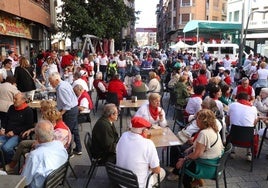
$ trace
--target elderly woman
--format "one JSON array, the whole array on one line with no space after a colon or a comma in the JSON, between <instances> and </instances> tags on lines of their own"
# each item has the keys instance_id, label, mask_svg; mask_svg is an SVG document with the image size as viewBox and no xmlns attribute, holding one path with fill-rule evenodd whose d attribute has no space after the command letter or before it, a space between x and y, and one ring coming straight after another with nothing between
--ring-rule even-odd
<instances>
[{"instance_id":1,"label":"elderly woman","mask_svg":"<svg viewBox=\"0 0 268 188\"><path fill-rule=\"evenodd\" d=\"M200 130L200 129L197 124L196 119L196 114L194 115L190 115L189 119L189 123L186 128L183 129L178 132L177 136L179 139L182 145L181 146L177 146L171 147L170 155L171 157L170 159L171 169L174 167L177 161L178 157L181 153L192 145L192 136ZM219 111L215 101L214 100L210 98L205 98L207 99L204 99L201 105L202 105L202 109L210 109L215 115L217 119L216 118L216 123L219 133L222 129L222 125L219 119L218 120ZM167 177L167 179L173 181L173 180L177 180L179 178L178 173L178 169L173 169L173 170Z\"/></svg>"},{"instance_id":2,"label":"elderly woman","mask_svg":"<svg viewBox=\"0 0 268 188\"><path fill-rule=\"evenodd\" d=\"M141 106L138 110L135 115L136 116L142 117L148 121L153 125L158 125L162 127L166 127L167 125L167 121L165 115L164 109L161 107L160 106L161 97L159 94L155 93L151 93L149 96L149 104L145 104Z\"/></svg>"},{"instance_id":3,"label":"elderly woman","mask_svg":"<svg viewBox=\"0 0 268 188\"><path fill-rule=\"evenodd\" d=\"M150 94L151 93L160 93L161 89L161 84L159 80L159 78L157 74L155 72L151 71L150 73L149 71L149 76L150 80L148 86Z\"/></svg>"},{"instance_id":4,"label":"elderly woman","mask_svg":"<svg viewBox=\"0 0 268 188\"><path fill-rule=\"evenodd\" d=\"M223 152L224 148L221 138L219 134L218 127L216 124L216 117L213 111L207 109L203 109L197 113L196 123L200 130L194 140L193 145L193 152L192 152L183 158L179 158L175 168L181 169L183 165L186 160L189 159L194 160L200 158L216 164L221 156ZM199 169L199 173L203 171L208 176L215 174L216 167L212 167L204 169L200 168L193 160L186 168L196 174ZM186 188L198 185L200 186L204 185L202 180L194 180L189 176L185 173L183 181L184 187Z\"/></svg>"},{"instance_id":5,"label":"elderly woman","mask_svg":"<svg viewBox=\"0 0 268 188\"><path fill-rule=\"evenodd\" d=\"M260 116L266 117L268 112L268 88L262 88L260 92L260 95L256 97L256 99L254 103L254 107L255 105L258 111Z\"/></svg>"},{"instance_id":6,"label":"elderly woman","mask_svg":"<svg viewBox=\"0 0 268 188\"><path fill-rule=\"evenodd\" d=\"M147 86L142 80L141 75L136 75L134 79L134 81L131 86L132 95L135 95L135 93L143 92L147 92L148 91L148 87Z\"/></svg>"}]
</instances>

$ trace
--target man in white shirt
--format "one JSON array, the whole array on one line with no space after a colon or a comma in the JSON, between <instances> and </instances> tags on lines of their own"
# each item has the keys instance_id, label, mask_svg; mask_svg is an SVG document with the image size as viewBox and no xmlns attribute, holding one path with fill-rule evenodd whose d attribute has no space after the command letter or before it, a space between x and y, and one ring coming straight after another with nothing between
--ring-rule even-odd
<instances>
[{"instance_id":1,"label":"man in white shirt","mask_svg":"<svg viewBox=\"0 0 268 188\"><path fill-rule=\"evenodd\" d=\"M85 80L81 79L81 73L79 72L75 72L74 75L74 82L72 84L73 89L75 86L79 84L79 86L80 84L87 93L89 90L88 84L87 84Z\"/></svg>"},{"instance_id":2,"label":"man in white shirt","mask_svg":"<svg viewBox=\"0 0 268 188\"><path fill-rule=\"evenodd\" d=\"M148 176L151 172L155 173L150 180L149 187L151 187L157 183L157 174L160 174L160 182L164 179L165 175L165 171L160 167L159 158L154 144L151 140L147 138L147 130L152 124L143 118L139 117L134 117L131 121L132 126L130 131L123 133L117 145L116 152L116 157L117 165L123 168L129 169L135 173L138 177L139 187L145 187Z\"/></svg>"},{"instance_id":3,"label":"man in white shirt","mask_svg":"<svg viewBox=\"0 0 268 188\"><path fill-rule=\"evenodd\" d=\"M226 120L226 125L230 127L230 131L232 125L250 127L256 126L258 118L256 106L252 106L251 102L248 99L248 94L244 92L242 92L237 95L237 101L229 105L229 109L227 113ZM249 149L248 148L247 160L251 161L251 154ZM234 154L234 149L233 152Z\"/></svg>"},{"instance_id":4,"label":"man in white shirt","mask_svg":"<svg viewBox=\"0 0 268 188\"><path fill-rule=\"evenodd\" d=\"M237 101L229 105L229 108L226 119L227 119L227 125L236 125L240 126L253 127L257 122L257 110L255 106L252 106L252 105L248 99L248 94L242 92L237 95Z\"/></svg>"}]
</instances>

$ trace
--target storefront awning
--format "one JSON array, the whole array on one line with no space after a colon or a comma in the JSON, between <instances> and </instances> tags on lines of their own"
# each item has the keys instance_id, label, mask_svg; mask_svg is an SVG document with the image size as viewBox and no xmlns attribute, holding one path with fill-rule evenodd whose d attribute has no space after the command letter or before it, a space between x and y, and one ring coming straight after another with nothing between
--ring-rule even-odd
<instances>
[{"instance_id":1,"label":"storefront awning","mask_svg":"<svg viewBox=\"0 0 268 188\"><path fill-rule=\"evenodd\" d=\"M193 21L189 21L185 26L183 30L184 33L192 31L196 31L195 30L200 33L202 32L206 33L211 32L228 32L241 31L242 25L243 24L238 23L234 23L219 21L214 21L196 20L191 20Z\"/></svg>"}]
</instances>

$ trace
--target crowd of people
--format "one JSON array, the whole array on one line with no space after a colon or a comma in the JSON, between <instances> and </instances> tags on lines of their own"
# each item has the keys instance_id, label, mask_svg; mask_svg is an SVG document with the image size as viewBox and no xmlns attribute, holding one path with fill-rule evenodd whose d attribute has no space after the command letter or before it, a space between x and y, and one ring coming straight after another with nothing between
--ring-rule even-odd
<instances>
[{"instance_id":1,"label":"crowd of people","mask_svg":"<svg viewBox=\"0 0 268 188\"><path fill-rule=\"evenodd\" d=\"M81 52L77 51L63 51L59 53L47 50L41 51L36 55L32 54L31 60L21 56L16 62L13 51L8 51L8 56L2 63L0 71L0 115L2 128L0 134L1 148L4 152L8 171L13 171L22 153L26 151L31 152L21 173L26 176L28 186L41 185L45 178L52 169L56 169L66 161L68 157L66 151L71 143L71 135L73 135L75 146L72 152L77 155L82 155L82 147L77 123L85 121L87 117L83 114L90 113L96 103L91 97L93 91L96 91L97 99L106 99L109 93L116 93L117 101L142 93L144 99L148 99L148 103L141 106L136 112L131 121L130 129L119 138L114 123L118 118L119 111L118 104L107 103L102 110L102 115L97 121L92 130L92 153L94 157L100 159L100 163L112 162L122 167L132 170L137 174L140 186L144 185L147 175L152 171L160 176L161 181L165 176L165 172L160 166L158 155L152 141L147 138L147 130L152 126L166 127L168 125L165 108L161 101L163 91L172 92L176 98L172 103L176 108L183 109L184 115L187 119L187 126L183 129L176 133L187 149L193 147L193 151L181 156L182 147L172 147L171 161L172 171L168 176L169 180L178 179L178 172L187 158L194 159L200 158L212 160L217 160L221 155L225 145L228 141L227 135L232 125L247 126L255 126L258 119L258 112L265 123L268 110L267 100L268 96L267 86L268 68L265 57L249 55L244 61L242 67L237 67L235 62L231 62L227 54L223 60L219 60L208 52L204 53L200 58L186 51L182 52L176 52L149 50L135 50L126 52L118 51L113 54ZM36 92L56 91L55 105L49 103L46 99L41 105L42 120L35 125L34 112L26 103L36 98ZM202 184L199 180L192 181L190 177L185 176L184 183L186 187L196 184ZM47 158L45 153L53 147L57 147L58 151L50 154L50 158L55 159L52 164ZM36 140L29 140L28 135L34 131L36 135ZM125 148L132 147L137 146L133 152L124 152ZM194 172L196 167L190 164L189 168ZM251 160L250 155L248 150L246 159ZM40 170L44 173L39 177ZM18 149L14 151L16 145ZM152 185L157 182L153 181Z\"/></svg>"}]
</instances>

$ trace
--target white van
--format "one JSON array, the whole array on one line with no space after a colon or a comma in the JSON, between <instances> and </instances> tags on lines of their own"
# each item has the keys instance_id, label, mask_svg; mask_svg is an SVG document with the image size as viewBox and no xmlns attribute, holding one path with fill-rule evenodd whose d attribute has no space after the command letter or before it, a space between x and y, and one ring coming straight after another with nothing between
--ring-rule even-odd
<instances>
[{"instance_id":1,"label":"white van","mask_svg":"<svg viewBox=\"0 0 268 188\"><path fill-rule=\"evenodd\" d=\"M238 57L239 50L239 46L236 44L231 43L228 43L224 44L203 44L204 48L204 52L208 52L214 57L218 57L219 62L220 61L228 54L231 60L236 61L236 60Z\"/></svg>"}]
</instances>

